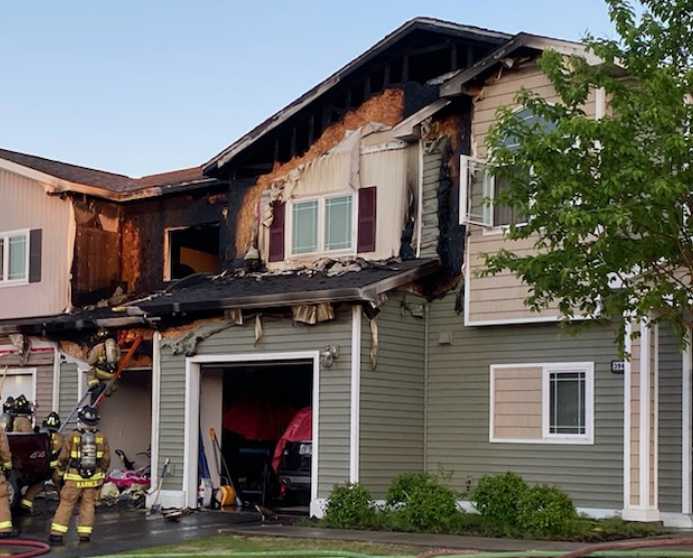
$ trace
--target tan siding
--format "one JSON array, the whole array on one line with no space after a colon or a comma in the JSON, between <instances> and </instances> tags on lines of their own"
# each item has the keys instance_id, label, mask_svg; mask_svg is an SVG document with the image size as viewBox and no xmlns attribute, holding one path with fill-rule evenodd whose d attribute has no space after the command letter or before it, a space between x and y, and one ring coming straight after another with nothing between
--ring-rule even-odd
<instances>
[{"instance_id":1,"label":"tan siding","mask_svg":"<svg viewBox=\"0 0 693 558\"><path fill-rule=\"evenodd\" d=\"M541 367L520 367L516 368L495 368L493 374L495 381L494 388L494 438L501 439L541 439L542 435L542 371ZM518 395L523 399L522 404L518 404Z\"/></svg>"},{"instance_id":2,"label":"tan siding","mask_svg":"<svg viewBox=\"0 0 693 558\"><path fill-rule=\"evenodd\" d=\"M631 489L630 489L631 505L636 506L640 505L640 463L639 444L640 438L639 434L640 430L639 426L640 416L640 338L632 339L631 350L631 380L630 384L631 388L631 396L630 407L631 411L630 426L631 437L630 470Z\"/></svg>"},{"instance_id":3,"label":"tan siding","mask_svg":"<svg viewBox=\"0 0 693 558\"><path fill-rule=\"evenodd\" d=\"M0 231L8 231L24 229L43 229L42 250L42 282L21 286L0 288L0 319L47 315L63 311L69 304L69 294L68 243L71 215L69 202L57 196L48 196L38 182L4 170L0 170Z\"/></svg>"},{"instance_id":4,"label":"tan siding","mask_svg":"<svg viewBox=\"0 0 693 558\"><path fill-rule=\"evenodd\" d=\"M531 312L525 305L524 301L529 293L528 288L519 279L508 273L482 279L477 275L484 267L482 253L493 254L503 247L519 254L531 254L535 238L511 243L500 234L483 235L481 227L471 226L468 243L469 271L469 310L468 319L472 322L496 322L504 320L524 320L531 321L541 318L552 319L559 315L556 305L540 313ZM479 159L486 159L487 153L485 142L490 128L494 125L499 107L517 107L515 99L518 92L523 88L542 96L552 102L559 101L557 93L547 77L533 61L519 68L504 72L501 76L489 79L474 102L472 122L472 155ZM589 117L595 114L595 93L591 92L584 110Z\"/></svg>"}]
</instances>

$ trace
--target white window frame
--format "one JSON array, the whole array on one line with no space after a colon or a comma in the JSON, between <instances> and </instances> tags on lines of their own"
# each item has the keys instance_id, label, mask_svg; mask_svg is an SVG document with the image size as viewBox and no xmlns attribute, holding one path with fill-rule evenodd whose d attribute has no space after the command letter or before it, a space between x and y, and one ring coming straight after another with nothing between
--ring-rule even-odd
<instances>
[{"instance_id":1,"label":"white window frame","mask_svg":"<svg viewBox=\"0 0 693 558\"><path fill-rule=\"evenodd\" d=\"M593 444L594 436L594 362L582 362L580 363L549 363L543 365L542 374L542 433L544 440L554 440L566 443L574 443ZM550 374L585 373L585 434L569 434L565 433L555 434L550 432Z\"/></svg>"},{"instance_id":2,"label":"white window frame","mask_svg":"<svg viewBox=\"0 0 693 558\"><path fill-rule=\"evenodd\" d=\"M7 287L29 285L30 265L30 254L31 250L30 243L30 229L22 229L12 231L0 232L0 238L3 242L3 256L2 275L0 275L0 288ZM25 264L25 278L9 280L10 245L9 241L11 237L24 236L26 245Z\"/></svg>"},{"instance_id":3,"label":"white window frame","mask_svg":"<svg viewBox=\"0 0 693 558\"><path fill-rule=\"evenodd\" d=\"M36 400L37 396L37 368L32 367L30 368L10 368L4 373L8 376L30 376L32 381L31 393L23 394L35 405L37 404Z\"/></svg>"},{"instance_id":4,"label":"white window frame","mask_svg":"<svg viewBox=\"0 0 693 558\"><path fill-rule=\"evenodd\" d=\"M316 196L295 197L287 202L287 211L285 227L285 253L291 258L307 258L325 255L338 256L355 255L357 251L358 217L358 196L356 191L348 190ZM351 247L342 249L330 250L326 249L326 201L332 199L339 198L351 196L352 224L352 232ZM317 249L311 252L293 253L293 235L294 205L312 201L318 201L317 244Z\"/></svg>"},{"instance_id":5,"label":"white window frame","mask_svg":"<svg viewBox=\"0 0 693 558\"><path fill-rule=\"evenodd\" d=\"M489 442L493 443L516 444L555 444L594 445L594 362L551 362L549 363L521 363L493 364L489 366ZM504 368L541 368L541 376L542 435L538 438L501 438L495 437L495 385L496 371ZM554 372L585 372L585 434L550 434L550 375Z\"/></svg>"}]
</instances>

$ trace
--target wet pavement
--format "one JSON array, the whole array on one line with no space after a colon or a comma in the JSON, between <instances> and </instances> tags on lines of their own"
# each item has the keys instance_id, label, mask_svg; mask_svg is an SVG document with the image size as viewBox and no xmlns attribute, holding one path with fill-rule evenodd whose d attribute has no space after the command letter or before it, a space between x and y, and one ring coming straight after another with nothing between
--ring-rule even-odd
<instances>
[{"instance_id":1,"label":"wet pavement","mask_svg":"<svg viewBox=\"0 0 693 558\"><path fill-rule=\"evenodd\" d=\"M165 521L160 515L148 516L144 511L134 510L106 510L98 512L92 543L79 543L74 532L74 522L63 546L54 547L51 553L43 556L68 558L98 556L157 546L182 543L195 538L216 535L223 530L259 522L257 513L196 512L183 518L178 522ZM21 530L20 538L30 538L46 542L52 515L49 510L39 511L30 517L22 517L16 522Z\"/></svg>"}]
</instances>

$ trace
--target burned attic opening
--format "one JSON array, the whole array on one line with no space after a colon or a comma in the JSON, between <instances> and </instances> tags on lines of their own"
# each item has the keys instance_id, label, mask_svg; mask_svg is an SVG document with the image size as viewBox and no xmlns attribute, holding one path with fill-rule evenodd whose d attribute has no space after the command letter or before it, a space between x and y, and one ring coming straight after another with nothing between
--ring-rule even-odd
<instances>
[{"instance_id":1,"label":"burned attic opening","mask_svg":"<svg viewBox=\"0 0 693 558\"><path fill-rule=\"evenodd\" d=\"M217 273L221 271L220 245L220 226L218 222L202 224L189 227L170 229L166 230L166 237L168 248L167 259L168 263L166 280L174 280L183 278L194 273Z\"/></svg>"}]
</instances>

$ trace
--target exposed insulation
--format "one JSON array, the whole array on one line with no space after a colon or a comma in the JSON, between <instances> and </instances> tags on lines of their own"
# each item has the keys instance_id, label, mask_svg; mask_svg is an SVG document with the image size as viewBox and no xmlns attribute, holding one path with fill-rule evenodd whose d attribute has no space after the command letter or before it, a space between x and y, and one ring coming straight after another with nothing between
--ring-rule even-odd
<instances>
[{"instance_id":1,"label":"exposed insulation","mask_svg":"<svg viewBox=\"0 0 693 558\"><path fill-rule=\"evenodd\" d=\"M344 139L347 131L355 130L371 122L378 122L392 127L402 120L404 108L404 92L400 89L388 89L370 98L357 108L346 113L342 120L327 127L306 152L282 164L277 163L271 172L260 176L255 184L246 191L237 215L235 241L236 252L243 255L252 244L257 225L256 216L262 194L275 182L300 166L319 157L334 147Z\"/></svg>"}]
</instances>

